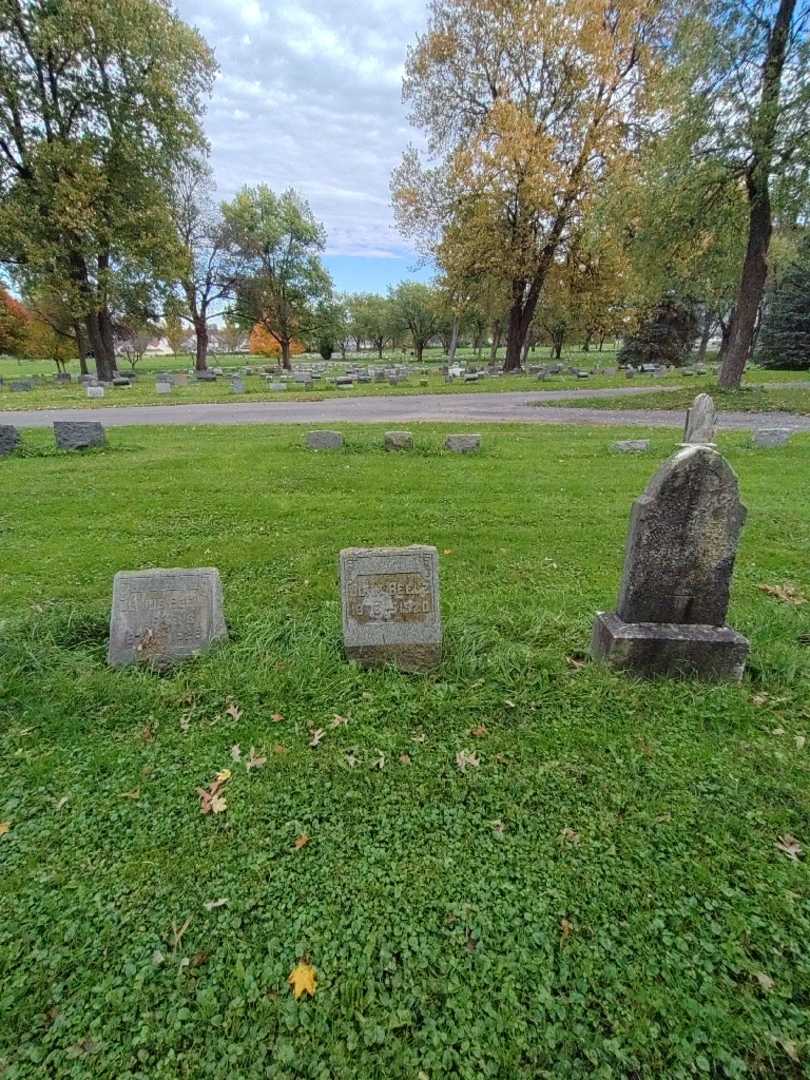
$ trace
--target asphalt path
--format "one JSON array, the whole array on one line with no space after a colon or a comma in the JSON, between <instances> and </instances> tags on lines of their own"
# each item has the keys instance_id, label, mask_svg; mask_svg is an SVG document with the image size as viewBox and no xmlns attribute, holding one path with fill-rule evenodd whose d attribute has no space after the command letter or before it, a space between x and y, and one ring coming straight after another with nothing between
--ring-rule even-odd
<instances>
[{"instance_id":1,"label":"asphalt path","mask_svg":"<svg viewBox=\"0 0 810 1080\"><path fill-rule=\"evenodd\" d=\"M377 423L398 424L413 422L460 423L468 426L485 423L541 423L655 427L680 427L684 421L684 410L602 409L554 407L554 402L581 398L608 398L627 399L663 388L646 385L637 387L551 391L482 392L432 395L426 394L333 398L320 400L250 402L245 400L224 403L133 406L100 404L89 408L0 411L0 423L25 428L50 426L55 420L82 421L99 420L109 427L144 425L187 425ZM797 431L810 431L810 417L780 412L755 413L720 412L718 427L733 430L751 430L766 427L782 427Z\"/></svg>"}]
</instances>

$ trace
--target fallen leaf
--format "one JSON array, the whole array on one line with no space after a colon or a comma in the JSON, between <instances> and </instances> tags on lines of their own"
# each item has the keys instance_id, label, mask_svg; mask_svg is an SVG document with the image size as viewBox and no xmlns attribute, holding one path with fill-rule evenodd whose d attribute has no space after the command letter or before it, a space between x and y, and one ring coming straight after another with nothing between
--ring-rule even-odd
<instances>
[{"instance_id":1,"label":"fallen leaf","mask_svg":"<svg viewBox=\"0 0 810 1080\"><path fill-rule=\"evenodd\" d=\"M786 582L781 585L776 586L765 584L758 585L759 590L785 603L797 606L805 604L808 600L794 583Z\"/></svg>"},{"instance_id":2,"label":"fallen leaf","mask_svg":"<svg viewBox=\"0 0 810 1080\"><path fill-rule=\"evenodd\" d=\"M0 821L0 835L4 835L9 833L11 829L11 823L6 821Z\"/></svg>"},{"instance_id":3,"label":"fallen leaf","mask_svg":"<svg viewBox=\"0 0 810 1080\"><path fill-rule=\"evenodd\" d=\"M764 972L757 972L755 977L763 991L771 991L775 985L774 980Z\"/></svg>"},{"instance_id":4,"label":"fallen leaf","mask_svg":"<svg viewBox=\"0 0 810 1080\"><path fill-rule=\"evenodd\" d=\"M560 924L561 933L563 938L568 938L574 932L574 924L564 917Z\"/></svg>"},{"instance_id":5,"label":"fallen leaf","mask_svg":"<svg viewBox=\"0 0 810 1080\"><path fill-rule=\"evenodd\" d=\"M226 768L218 772L215 777L215 782L220 786L230 780L232 776L231 770Z\"/></svg>"},{"instance_id":6,"label":"fallen leaf","mask_svg":"<svg viewBox=\"0 0 810 1080\"><path fill-rule=\"evenodd\" d=\"M272 751L276 754L286 754L286 747L282 744L275 744Z\"/></svg>"},{"instance_id":7,"label":"fallen leaf","mask_svg":"<svg viewBox=\"0 0 810 1080\"><path fill-rule=\"evenodd\" d=\"M228 905L230 901L226 898L218 898L218 899L205 902L204 906L208 911L212 911Z\"/></svg>"},{"instance_id":8,"label":"fallen leaf","mask_svg":"<svg viewBox=\"0 0 810 1080\"><path fill-rule=\"evenodd\" d=\"M173 936L171 944L173 953L174 951L175 953L179 945L192 920L192 916L189 916L179 929L173 922L172 929Z\"/></svg>"},{"instance_id":9,"label":"fallen leaf","mask_svg":"<svg viewBox=\"0 0 810 1080\"><path fill-rule=\"evenodd\" d=\"M412 760L409 754L405 753L401 753L399 757L400 764L405 765L412 765Z\"/></svg>"},{"instance_id":10,"label":"fallen leaf","mask_svg":"<svg viewBox=\"0 0 810 1080\"><path fill-rule=\"evenodd\" d=\"M159 950L155 949L153 952L151 959L153 966L158 967L164 962L165 958L164 954Z\"/></svg>"},{"instance_id":11,"label":"fallen leaf","mask_svg":"<svg viewBox=\"0 0 810 1080\"><path fill-rule=\"evenodd\" d=\"M586 667L587 662L585 660L577 658L573 656L567 656L566 659L567 664L574 670L578 670Z\"/></svg>"},{"instance_id":12,"label":"fallen leaf","mask_svg":"<svg viewBox=\"0 0 810 1080\"><path fill-rule=\"evenodd\" d=\"M458 752L455 759L457 767L464 773L468 767L478 767L480 764L480 757L475 753L466 749Z\"/></svg>"},{"instance_id":13,"label":"fallen leaf","mask_svg":"<svg viewBox=\"0 0 810 1080\"><path fill-rule=\"evenodd\" d=\"M512 709L516 708L516 704L513 701L509 699L505 699L504 702L505 706L511 709Z\"/></svg>"},{"instance_id":14,"label":"fallen leaf","mask_svg":"<svg viewBox=\"0 0 810 1080\"><path fill-rule=\"evenodd\" d=\"M580 841L580 834L570 827L566 827L561 830L560 838L576 846Z\"/></svg>"},{"instance_id":15,"label":"fallen leaf","mask_svg":"<svg viewBox=\"0 0 810 1080\"><path fill-rule=\"evenodd\" d=\"M488 733L486 726L482 723L470 729L469 734L473 737L479 738L487 735Z\"/></svg>"},{"instance_id":16,"label":"fallen leaf","mask_svg":"<svg viewBox=\"0 0 810 1080\"><path fill-rule=\"evenodd\" d=\"M294 842L293 847L294 849L298 850L304 847L310 843L310 837L305 833L298 836Z\"/></svg>"},{"instance_id":17,"label":"fallen leaf","mask_svg":"<svg viewBox=\"0 0 810 1080\"><path fill-rule=\"evenodd\" d=\"M777 839L776 847L794 861L798 861L799 856L804 852L798 840L790 834L787 833Z\"/></svg>"},{"instance_id":18,"label":"fallen leaf","mask_svg":"<svg viewBox=\"0 0 810 1080\"><path fill-rule=\"evenodd\" d=\"M317 973L315 968L311 965L307 963L299 962L289 975L288 981L292 988L294 998L298 1000L305 994L314 997L317 985Z\"/></svg>"},{"instance_id":19,"label":"fallen leaf","mask_svg":"<svg viewBox=\"0 0 810 1080\"><path fill-rule=\"evenodd\" d=\"M322 729L315 729L310 731L310 736L309 747L317 748L325 735L325 731Z\"/></svg>"},{"instance_id":20,"label":"fallen leaf","mask_svg":"<svg viewBox=\"0 0 810 1080\"><path fill-rule=\"evenodd\" d=\"M275 713L271 715L271 721L275 723L279 723L284 721L284 715L279 713Z\"/></svg>"},{"instance_id":21,"label":"fallen leaf","mask_svg":"<svg viewBox=\"0 0 810 1080\"><path fill-rule=\"evenodd\" d=\"M241 748L239 744L234 744L231 748L230 754L233 761L238 763L241 759Z\"/></svg>"},{"instance_id":22,"label":"fallen leaf","mask_svg":"<svg viewBox=\"0 0 810 1080\"><path fill-rule=\"evenodd\" d=\"M207 788L198 788L197 792L199 796L201 812L206 815L212 813L218 814L224 812L227 807L225 800L220 794L221 789L231 778L232 774L229 769L223 769L218 772Z\"/></svg>"},{"instance_id":23,"label":"fallen leaf","mask_svg":"<svg viewBox=\"0 0 810 1080\"><path fill-rule=\"evenodd\" d=\"M330 724L331 728L336 728L340 726L345 726L349 724L349 719L345 717L335 714Z\"/></svg>"},{"instance_id":24,"label":"fallen leaf","mask_svg":"<svg viewBox=\"0 0 810 1080\"><path fill-rule=\"evenodd\" d=\"M767 693L761 692L753 695L751 700L753 705L760 707L767 705L771 697Z\"/></svg>"},{"instance_id":25,"label":"fallen leaf","mask_svg":"<svg viewBox=\"0 0 810 1080\"><path fill-rule=\"evenodd\" d=\"M795 745L797 750L800 751L803 749L806 743L806 736L802 735L795 735Z\"/></svg>"},{"instance_id":26,"label":"fallen leaf","mask_svg":"<svg viewBox=\"0 0 810 1080\"><path fill-rule=\"evenodd\" d=\"M778 727L772 730L771 734L775 736L783 736L785 733L785 729Z\"/></svg>"},{"instance_id":27,"label":"fallen leaf","mask_svg":"<svg viewBox=\"0 0 810 1080\"><path fill-rule=\"evenodd\" d=\"M191 967L199 967L206 963L208 959L208 953L201 950L191 958Z\"/></svg>"},{"instance_id":28,"label":"fallen leaf","mask_svg":"<svg viewBox=\"0 0 810 1080\"><path fill-rule=\"evenodd\" d=\"M497 835L503 835L505 831L505 826L504 822L500 819L496 819L492 822L493 830Z\"/></svg>"},{"instance_id":29,"label":"fallen leaf","mask_svg":"<svg viewBox=\"0 0 810 1080\"><path fill-rule=\"evenodd\" d=\"M423 743L427 740L427 735L422 732L417 732L411 735L411 740L415 743Z\"/></svg>"},{"instance_id":30,"label":"fallen leaf","mask_svg":"<svg viewBox=\"0 0 810 1080\"><path fill-rule=\"evenodd\" d=\"M70 796L66 795L60 798L55 804L55 809L57 812L62 810L69 800Z\"/></svg>"},{"instance_id":31,"label":"fallen leaf","mask_svg":"<svg viewBox=\"0 0 810 1080\"><path fill-rule=\"evenodd\" d=\"M455 550L451 549L444 549L442 553L443 555L448 556L453 554Z\"/></svg>"},{"instance_id":32,"label":"fallen leaf","mask_svg":"<svg viewBox=\"0 0 810 1080\"><path fill-rule=\"evenodd\" d=\"M141 732L143 741L147 743L151 742L154 738L154 734L150 726L146 724Z\"/></svg>"},{"instance_id":33,"label":"fallen leaf","mask_svg":"<svg viewBox=\"0 0 810 1080\"><path fill-rule=\"evenodd\" d=\"M359 759L353 751L348 751L345 758L347 766L350 768L356 767L359 763Z\"/></svg>"},{"instance_id":34,"label":"fallen leaf","mask_svg":"<svg viewBox=\"0 0 810 1080\"><path fill-rule=\"evenodd\" d=\"M370 767L373 769L383 770L385 766L385 756L383 752L379 750L377 750L378 757L373 761Z\"/></svg>"},{"instance_id":35,"label":"fallen leaf","mask_svg":"<svg viewBox=\"0 0 810 1080\"><path fill-rule=\"evenodd\" d=\"M215 795L211 801L211 813L218 814L225 812L227 808L226 800L221 795Z\"/></svg>"},{"instance_id":36,"label":"fallen leaf","mask_svg":"<svg viewBox=\"0 0 810 1080\"><path fill-rule=\"evenodd\" d=\"M264 767L267 759L266 756L260 756L256 753L255 748L251 746L248 757L245 763L246 768L248 771Z\"/></svg>"},{"instance_id":37,"label":"fallen leaf","mask_svg":"<svg viewBox=\"0 0 810 1080\"><path fill-rule=\"evenodd\" d=\"M226 714L230 716L234 721L238 721L242 715L242 711L237 704L231 703L225 710Z\"/></svg>"},{"instance_id":38,"label":"fallen leaf","mask_svg":"<svg viewBox=\"0 0 810 1080\"><path fill-rule=\"evenodd\" d=\"M187 713L182 715L179 722L180 729L183 734L187 734L190 727L191 715Z\"/></svg>"},{"instance_id":39,"label":"fallen leaf","mask_svg":"<svg viewBox=\"0 0 810 1080\"><path fill-rule=\"evenodd\" d=\"M132 800L136 800L140 799L141 792L139 786L129 791L119 794L119 798L127 798Z\"/></svg>"}]
</instances>

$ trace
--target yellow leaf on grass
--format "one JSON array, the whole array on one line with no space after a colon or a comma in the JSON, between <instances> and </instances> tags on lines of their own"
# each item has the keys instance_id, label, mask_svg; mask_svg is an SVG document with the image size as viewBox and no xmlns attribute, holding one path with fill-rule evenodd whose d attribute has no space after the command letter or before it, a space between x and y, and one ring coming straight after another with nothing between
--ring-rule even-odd
<instances>
[{"instance_id":1,"label":"yellow leaf on grass","mask_svg":"<svg viewBox=\"0 0 810 1080\"><path fill-rule=\"evenodd\" d=\"M11 828L11 824L3 820L0 824L0 835L4 835L8 833Z\"/></svg>"},{"instance_id":2,"label":"yellow leaf on grass","mask_svg":"<svg viewBox=\"0 0 810 1080\"><path fill-rule=\"evenodd\" d=\"M227 805L226 801L222 796L216 795L211 800L210 804L212 813L217 814L225 812Z\"/></svg>"},{"instance_id":3,"label":"yellow leaf on grass","mask_svg":"<svg viewBox=\"0 0 810 1080\"><path fill-rule=\"evenodd\" d=\"M293 995L296 1000L300 999L304 994L314 997L316 991L317 981L317 973L315 968L310 964L301 962L293 969L288 978L288 981L292 988Z\"/></svg>"}]
</instances>

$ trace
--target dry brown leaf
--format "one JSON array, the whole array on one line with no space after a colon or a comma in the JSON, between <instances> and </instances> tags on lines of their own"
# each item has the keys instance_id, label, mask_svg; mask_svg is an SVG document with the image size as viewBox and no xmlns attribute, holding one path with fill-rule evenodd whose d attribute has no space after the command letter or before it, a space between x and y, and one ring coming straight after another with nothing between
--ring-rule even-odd
<instances>
[{"instance_id":1,"label":"dry brown leaf","mask_svg":"<svg viewBox=\"0 0 810 1080\"><path fill-rule=\"evenodd\" d=\"M231 748L230 754L233 761L238 763L241 759L241 748L239 744L234 744Z\"/></svg>"},{"instance_id":2,"label":"dry brown leaf","mask_svg":"<svg viewBox=\"0 0 810 1080\"><path fill-rule=\"evenodd\" d=\"M570 843L575 846L579 844L580 840L580 834L570 827L566 827L561 830L560 837L561 839Z\"/></svg>"},{"instance_id":3,"label":"dry brown leaf","mask_svg":"<svg viewBox=\"0 0 810 1080\"><path fill-rule=\"evenodd\" d=\"M246 769L249 771L253 769L263 768L266 763L266 756L259 756L256 752L255 748L251 745L249 755L245 762Z\"/></svg>"},{"instance_id":4,"label":"dry brown leaf","mask_svg":"<svg viewBox=\"0 0 810 1080\"><path fill-rule=\"evenodd\" d=\"M0 821L0 835L4 835L9 833L11 829L11 823L6 821Z\"/></svg>"},{"instance_id":5,"label":"dry brown leaf","mask_svg":"<svg viewBox=\"0 0 810 1080\"><path fill-rule=\"evenodd\" d=\"M373 769L383 770L385 766L385 754L381 750L377 750L378 757L373 761L370 767Z\"/></svg>"},{"instance_id":6,"label":"dry brown leaf","mask_svg":"<svg viewBox=\"0 0 810 1080\"><path fill-rule=\"evenodd\" d=\"M129 791L119 794L119 798L127 798L132 800L136 800L140 799L141 792L139 786Z\"/></svg>"},{"instance_id":7,"label":"dry brown leaf","mask_svg":"<svg viewBox=\"0 0 810 1080\"><path fill-rule=\"evenodd\" d=\"M764 692L760 692L753 695L751 700L753 705L760 707L767 705L770 699L770 695Z\"/></svg>"},{"instance_id":8,"label":"dry brown leaf","mask_svg":"<svg viewBox=\"0 0 810 1080\"><path fill-rule=\"evenodd\" d=\"M293 846L294 850L298 850L304 847L310 843L310 836L304 833L298 836L295 840Z\"/></svg>"},{"instance_id":9,"label":"dry brown leaf","mask_svg":"<svg viewBox=\"0 0 810 1080\"><path fill-rule=\"evenodd\" d=\"M285 718L284 718L283 714L277 713L271 714L271 721L277 723L283 722Z\"/></svg>"},{"instance_id":10,"label":"dry brown leaf","mask_svg":"<svg viewBox=\"0 0 810 1080\"><path fill-rule=\"evenodd\" d=\"M292 989L293 995L296 1000L300 999L304 994L314 997L317 986L317 972L313 966L304 962L299 962L289 975L288 981Z\"/></svg>"},{"instance_id":11,"label":"dry brown leaf","mask_svg":"<svg viewBox=\"0 0 810 1080\"><path fill-rule=\"evenodd\" d=\"M189 730L191 721L191 713L186 713L181 716L179 723L180 729L183 734L187 734Z\"/></svg>"},{"instance_id":12,"label":"dry brown leaf","mask_svg":"<svg viewBox=\"0 0 810 1080\"><path fill-rule=\"evenodd\" d=\"M785 603L797 606L803 605L808 602L807 598L793 582L786 582L781 585L758 584L758 589L771 596Z\"/></svg>"},{"instance_id":13,"label":"dry brown leaf","mask_svg":"<svg viewBox=\"0 0 810 1080\"><path fill-rule=\"evenodd\" d=\"M412 765L412 760L409 754L405 753L401 753L399 757L400 764L405 765Z\"/></svg>"},{"instance_id":14,"label":"dry brown leaf","mask_svg":"<svg viewBox=\"0 0 810 1080\"><path fill-rule=\"evenodd\" d=\"M482 723L469 730L470 736L478 738L485 737L488 733L486 726Z\"/></svg>"},{"instance_id":15,"label":"dry brown leaf","mask_svg":"<svg viewBox=\"0 0 810 1080\"><path fill-rule=\"evenodd\" d=\"M583 659L572 656L567 656L566 659L567 664L574 670L579 670L586 667L587 662Z\"/></svg>"},{"instance_id":16,"label":"dry brown leaf","mask_svg":"<svg viewBox=\"0 0 810 1080\"><path fill-rule=\"evenodd\" d=\"M282 744L275 744L272 751L276 754L286 754L286 747Z\"/></svg>"},{"instance_id":17,"label":"dry brown leaf","mask_svg":"<svg viewBox=\"0 0 810 1080\"><path fill-rule=\"evenodd\" d=\"M803 850L798 840L790 834L786 833L778 838L775 846L792 860L797 861L802 854Z\"/></svg>"},{"instance_id":18,"label":"dry brown leaf","mask_svg":"<svg viewBox=\"0 0 810 1080\"><path fill-rule=\"evenodd\" d=\"M764 972L757 972L755 977L761 988L765 991L771 991L775 985L774 980Z\"/></svg>"},{"instance_id":19,"label":"dry brown leaf","mask_svg":"<svg viewBox=\"0 0 810 1080\"><path fill-rule=\"evenodd\" d=\"M802 735L795 735L795 745L797 750L800 751L804 749L806 742L806 736Z\"/></svg>"},{"instance_id":20,"label":"dry brown leaf","mask_svg":"<svg viewBox=\"0 0 810 1080\"><path fill-rule=\"evenodd\" d=\"M332 719L330 723L331 728L335 728L348 725L349 719L345 717L335 714Z\"/></svg>"},{"instance_id":21,"label":"dry brown leaf","mask_svg":"<svg viewBox=\"0 0 810 1080\"><path fill-rule=\"evenodd\" d=\"M352 751L348 751L345 758L347 766L350 768L356 767L359 763L359 759L356 754Z\"/></svg>"},{"instance_id":22,"label":"dry brown leaf","mask_svg":"<svg viewBox=\"0 0 810 1080\"><path fill-rule=\"evenodd\" d=\"M455 760L456 764L460 771L465 772L468 767L477 768L480 764L480 756L469 750L463 749L457 753Z\"/></svg>"},{"instance_id":23,"label":"dry brown leaf","mask_svg":"<svg viewBox=\"0 0 810 1080\"><path fill-rule=\"evenodd\" d=\"M210 807L212 813L217 814L225 812L227 808L226 800L220 795L216 795L211 800Z\"/></svg>"},{"instance_id":24,"label":"dry brown leaf","mask_svg":"<svg viewBox=\"0 0 810 1080\"><path fill-rule=\"evenodd\" d=\"M242 715L242 711L236 703L231 703L225 710L226 714L230 716L234 721L238 721Z\"/></svg>"},{"instance_id":25,"label":"dry brown leaf","mask_svg":"<svg viewBox=\"0 0 810 1080\"><path fill-rule=\"evenodd\" d=\"M500 819L496 819L492 822L493 830L497 835L503 835L505 831L505 826L504 822Z\"/></svg>"},{"instance_id":26,"label":"dry brown leaf","mask_svg":"<svg viewBox=\"0 0 810 1080\"><path fill-rule=\"evenodd\" d=\"M60 798L55 804L55 809L57 812L62 810L69 800L70 796L66 795Z\"/></svg>"},{"instance_id":27,"label":"dry brown leaf","mask_svg":"<svg viewBox=\"0 0 810 1080\"><path fill-rule=\"evenodd\" d=\"M221 789L231 778L232 774L229 769L223 769L218 772L207 788L198 788L197 792L199 796L201 812L206 815L213 813L217 814L225 811L227 804L220 794Z\"/></svg>"},{"instance_id":28,"label":"dry brown leaf","mask_svg":"<svg viewBox=\"0 0 810 1080\"><path fill-rule=\"evenodd\" d=\"M422 732L416 732L411 735L411 741L415 743L424 743L427 739L427 735Z\"/></svg>"},{"instance_id":29,"label":"dry brown leaf","mask_svg":"<svg viewBox=\"0 0 810 1080\"><path fill-rule=\"evenodd\" d=\"M317 748L325 735L325 731L322 729L310 730L310 736L309 747Z\"/></svg>"},{"instance_id":30,"label":"dry brown leaf","mask_svg":"<svg viewBox=\"0 0 810 1080\"><path fill-rule=\"evenodd\" d=\"M568 938L574 932L574 924L566 918L563 918L560 924L561 934L563 938Z\"/></svg>"},{"instance_id":31,"label":"dry brown leaf","mask_svg":"<svg viewBox=\"0 0 810 1080\"><path fill-rule=\"evenodd\" d=\"M152 728L148 724L143 727L141 735L143 740L146 743L152 742L154 738L154 734Z\"/></svg>"}]
</instances>

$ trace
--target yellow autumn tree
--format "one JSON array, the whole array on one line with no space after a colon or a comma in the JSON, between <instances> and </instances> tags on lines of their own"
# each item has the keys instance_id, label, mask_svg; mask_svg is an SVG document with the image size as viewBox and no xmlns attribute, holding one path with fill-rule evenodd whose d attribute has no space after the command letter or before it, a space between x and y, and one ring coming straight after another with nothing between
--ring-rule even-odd
<instances>
[{"instance_id":1,"label":"yellow autumn tree","mask_svg":"<svg viewBox=\"0 0 810 1080\"><path fill-rule=\"evenodd\" d=\"M427 134L427 157L410 148L394 175L392 189L400 228L432 252L449 277L469 282L487 278L508 282L509 308L506 370L520 367L522 348L551 266L563 260L616 165L620 167L637 148L640 124L653 108L648 96L662 75L659 42L667 40L675 14L664 0L431 0L429 26L408 56L402 94L411 107L411 120Z\"/></svg>"}]
</instances>

